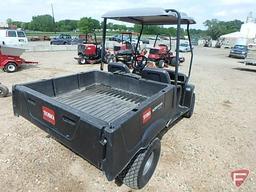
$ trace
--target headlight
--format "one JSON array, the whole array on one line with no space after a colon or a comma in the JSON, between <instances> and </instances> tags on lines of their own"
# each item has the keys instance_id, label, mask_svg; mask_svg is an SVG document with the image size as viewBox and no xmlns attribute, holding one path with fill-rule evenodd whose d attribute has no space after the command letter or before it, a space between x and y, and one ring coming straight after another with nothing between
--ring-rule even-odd
<instances>
[{"instance_id":1,"label":"headlight","mask_svg":"<svg viewBox=\"0 0 256 192\"><path fill-rule=\"evenodd\" d=\"M242 50L242 54L245 54L247 52L243 51Z\"/></svg>"}]
</instances>

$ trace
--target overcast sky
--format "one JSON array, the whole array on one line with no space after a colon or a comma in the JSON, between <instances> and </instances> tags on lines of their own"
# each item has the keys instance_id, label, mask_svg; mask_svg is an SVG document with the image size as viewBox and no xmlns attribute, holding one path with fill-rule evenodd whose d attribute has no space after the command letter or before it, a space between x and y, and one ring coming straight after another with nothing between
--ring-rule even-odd
<instances>
[{"instance_id":1,"label":"overcast sky","mask_svg":"<svg viewBox=\"0 0 256 192\"><path fill-rule=\"evenodd\" d=\"M55 14L55 20L70 19L79 19L82 17L92 17L97 19L101 19L101 15L108 10L120 9L124 8L153 7L173 8L185 12L190 16L194 17L198 24L192 28L203 28L203 22L208 19L216 18L223 21L238 19L244 21L250 11L255 11L256 7L256 0L216 0L212 1L202 0L141 0L6 0L8 1L0 0L0 21L4 21L8 18L12 18L13 20L26 21L31 21L32 16L44 14L51 14L51 3L53 3Z\"/></svg>"}]
</instances>

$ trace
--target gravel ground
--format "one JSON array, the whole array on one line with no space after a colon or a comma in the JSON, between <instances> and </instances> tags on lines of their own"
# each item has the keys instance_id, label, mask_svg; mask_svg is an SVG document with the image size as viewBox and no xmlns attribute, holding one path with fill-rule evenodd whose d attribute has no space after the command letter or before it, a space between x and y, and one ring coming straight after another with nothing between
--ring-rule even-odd
<instances>
[{"instance_id":1,"label":"gravel ground","mask_svg":"<svg viewBox=\"0 0 256 192\"><path fill-rule=\"evenodd\" d=\"M195 112L191 119L183 119L167 132L162 141L162 150L160 160L153 176L149 183L142 191L160 191L217 192L221 191L225 192L234 191L252 192L256 191L256 120L255 116L256 104L255 100L256 92L256 67L250 67L238 62L241 60L227 58L228 50L205 48L195 48L195 59L191 82L196 85L196 105ZM11 97L0 98L0 183L1 191L78 191L120 191L127 192L132 190L125 186L118 187L112 182L108 182L103 173L50 137L44 132L24 119L13 117ZM61 52L49 52L25 53L23 58L39 61L39 66L23 66L19 72L11 74L0 72L0 82L10 87L14 84L26 82L84 71L99 67L98 65L90 66L77 65L73 58L77 53L73 51ZM245 167L251 171L244 184L239 189L231 182L231 171ZM187 66L187 62L180 67L184 70ZM188 58L188 54L184 55Z\"/></svg>"}]
</instances>

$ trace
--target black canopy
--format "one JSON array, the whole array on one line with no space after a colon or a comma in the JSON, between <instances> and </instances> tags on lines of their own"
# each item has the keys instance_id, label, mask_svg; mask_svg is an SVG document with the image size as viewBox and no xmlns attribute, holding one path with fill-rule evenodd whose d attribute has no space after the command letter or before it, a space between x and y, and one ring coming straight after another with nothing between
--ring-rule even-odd
<instances>
[{"instance_id":1,"label":"black canopy","mask_svg":"<svg viewBox=\"0 0 256 192\"><path fill-rule=\"evenodd\" d=\"M112 19L120 21L132 23L136 24L155 25L170 25L177 24L177 15L175 12L169 11L172 9L152 8L136 8L132 9L125 9L110 11L106 13L102 16L103 18ZM194 19L190 17L185 13L180 12L181 18L181 24L194 24L196 23Z\"/></svg>"}]
</instances>

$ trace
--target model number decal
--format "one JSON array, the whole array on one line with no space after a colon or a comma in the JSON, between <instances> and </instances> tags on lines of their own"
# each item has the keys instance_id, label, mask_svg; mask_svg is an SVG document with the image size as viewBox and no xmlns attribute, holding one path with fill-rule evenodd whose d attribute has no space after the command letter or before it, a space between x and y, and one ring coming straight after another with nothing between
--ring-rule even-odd
<instances>
[{"instance_id":1,"label":"model number decal","mask_svg":"<svg viewBox=\"0 0 256 192\"><path fill-rule=\"evenodd\" d=\"M50 109L47 107L43 106L42 109L43 119L48 122L52 124L53 125L57 124L56 123L55 116L55 112L51 109Z\"/></svg>"},{"instance_id":2,"label":"model number decal","mask_svg":"<svg viewBox=\"0 0 256 192\"><path fill-rule=\"evenodd\" d=\"M152 110L153 109L149 108L145 110L142 115L142 123L145 124L151 119L152 115Z\"/></svg>"},{"instance_id":3,"label":"model number decal","mask_svg":"<svg viewBox=\"0 0 256 192\"><path fill-rule=\"evenodd\" d=\"M161 101L161 103L154 107L152 111L153 112L154 112L161 109L163 107L163 103Z\"/></svg>"}]
</instances>

